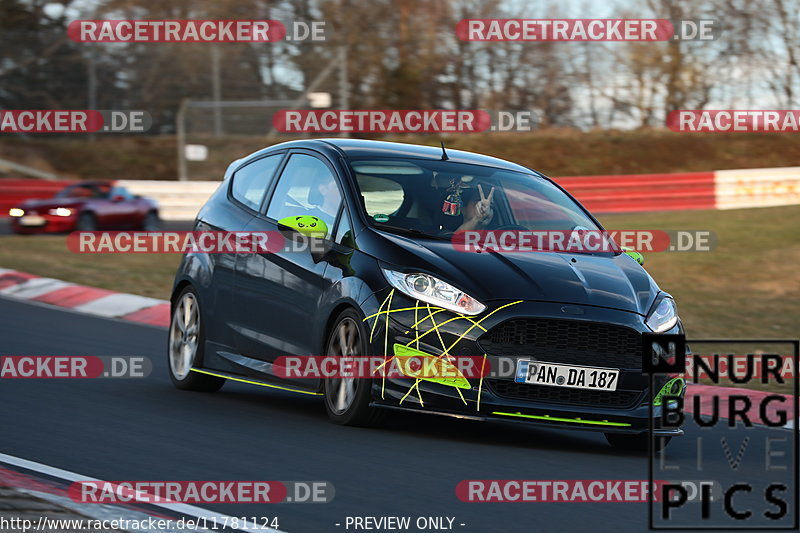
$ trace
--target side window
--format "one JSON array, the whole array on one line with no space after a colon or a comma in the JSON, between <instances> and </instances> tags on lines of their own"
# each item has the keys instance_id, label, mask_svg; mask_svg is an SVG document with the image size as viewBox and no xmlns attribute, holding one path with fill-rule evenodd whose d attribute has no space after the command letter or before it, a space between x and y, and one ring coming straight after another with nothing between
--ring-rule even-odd
<instances>
[{"instance_id":1,"label":"side window","mask_svg":"<svg viewBox=\"0 0 800 533\"><path fill-rule=\"evenodd\" d=\"M347 209L343 209L341 217L335 237L335 242L351 248L355 247L352 229Z\"/></svg>"},{"instance_id":2,"label":"side window","mask_svg":"<svg viewBox=\"0 0 800 533\"><path fill-rule=\"evenodd\" d=\"M231 193L234 198L243 204L257 211L259 210L262 200L276 170L281 161L283 154L276 154L255 161L236 171L232 178L232 184Z\"/></svg>"},{"instance_id":3,"label":"side window","mask_svg":"<svg viewBox=\"0 0 800 533\"><path fill-rule=\"evenodd\" d=\"M291 216L316 216L324 221L331 231L333 227L342 200L342 196L332 171L318 158L304 154L293 154L282 172L267 211L267 216L276 220Z\"/></svg>"},{"instance_id":4,"label":"side window","mask_svg":"<svg viewBox=\"0 0 800 533\"><path fill-rule=\"evenodd\" d=\"M120 196L126 199L132 199L133 195L124 187L118 186L114 186L111 191L111 196L112 198Z\"/></svg>"}]
</instances>

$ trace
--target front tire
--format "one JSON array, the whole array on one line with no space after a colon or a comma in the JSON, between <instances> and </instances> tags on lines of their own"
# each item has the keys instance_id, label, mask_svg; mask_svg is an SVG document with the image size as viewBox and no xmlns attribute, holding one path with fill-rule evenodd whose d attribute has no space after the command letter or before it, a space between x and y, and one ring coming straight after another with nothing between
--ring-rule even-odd
<instances>
[{"instance_id":1,"label":"front tire","mask_svg":"<svg viewBox=\"0 0 800 533\"><path fill-rule=\"evenodd\" d=\"M142 230L149 232L159 231L160 227L160 220L158 214L154 211L150 211L144 218L142 224Z\"/></svg>"},{"instance_id":2,"label":"front tire","mask_svg":"<svg viewBox=\"0 0 800 533\"><path fill-rule=\"evenodd\" d=\"M80 213L75 225L77 231L97 231L97 220L94 214L88 212Z\"/></svg>"},{"instance_id":3,"label":"front tire","mask_svg":"<svg viewBox=\"0 0 800 533\"><path fill-rule=\"evenodd\" d=\"M192 371L192 367L202 367L205 341L199 301L192 287L188 286L181 291L175 302L169 329L167 354L169 375L175 387L179 389L208 392L218 391L224 384L224 379Z\"/></svg>"},{"instance_id":4,"label":"front tire","mask_svg":"<svg viewBox=\"0 0 800 533\"><path fill-rule=\"evenodd\" d=\"M323 382L323 389L326 411L331 421L340 425L363 426L371 426L379 421L381 413L375 408L370 407L372 379L353 377L349 378L341 377L339 378L326 378ZM354 310L350 309L341 313L337 318L326 342L326 357L356 357L368 355L368 334L359 315Z\"/></svg>"}]
</instances>

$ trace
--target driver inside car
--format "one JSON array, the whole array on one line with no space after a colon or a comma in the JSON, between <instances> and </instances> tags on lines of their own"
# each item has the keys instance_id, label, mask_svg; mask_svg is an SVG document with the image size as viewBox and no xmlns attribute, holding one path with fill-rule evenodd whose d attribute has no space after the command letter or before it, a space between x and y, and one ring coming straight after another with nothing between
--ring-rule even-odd
<instances>
[{"instance_id":1,"label":"driver inside car","mask_svg":"<svg viewBox=\"0 0 800 533\"><path fill-rule=\"evenodd\" d=\"M492 204L495 187L491 188L488 194L485 194L480 183L476 189L475 187L464 189L461 194L463 205L462 209L463 221L456 231L479 230L486 229L492 221L494 214L494 210Z\"/></svg>"}]
</instances>

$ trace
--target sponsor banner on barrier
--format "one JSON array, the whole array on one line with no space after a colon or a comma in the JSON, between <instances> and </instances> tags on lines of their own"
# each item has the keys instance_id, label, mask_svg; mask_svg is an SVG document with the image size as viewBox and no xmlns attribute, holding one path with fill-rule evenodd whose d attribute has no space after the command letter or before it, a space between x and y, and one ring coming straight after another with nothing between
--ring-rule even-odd
<instances>
[{"instance_id":1,"label":"sponsor banner on barrier","mask_svg":"<svg viewBox=\"0 0 800 533\"><path fill-rule=\"evenodd\" d=\"M800 204L800 167L781 168L743 169L715 171L716 196L715 209L733 209L757 207L764 207Z\"/></svg>"}]
</instances>

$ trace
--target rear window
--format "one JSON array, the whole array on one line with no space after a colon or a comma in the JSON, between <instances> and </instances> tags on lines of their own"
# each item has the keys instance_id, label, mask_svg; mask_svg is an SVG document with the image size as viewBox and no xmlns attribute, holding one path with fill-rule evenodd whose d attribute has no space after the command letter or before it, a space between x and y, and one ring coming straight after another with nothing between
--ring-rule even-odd
<instances>
[{"instance_id":1,"label":"rear window","mask_svg":"<svg viewBox=\"0 0 800 533\"><path fill-rule=\"evenodd\" d=\"M254 210L258 211L277 168L281 161L283 154L275 154L255 161L237 170L232 178L231 195L238 201Z\"/></svg>"},{"instance_id":2,"label":"rear window","mask_svg":"<svg viewBox=\"0 0 800 533\"><path fill-rule=\"evenodd\" d=\"M358 181L367 214L371 217L377 215L384 214L388 215L395 214L401 206L405 196L403 188L401 184L391 179L366 175L358 176Z\"/></svg>"}]
</instances>

